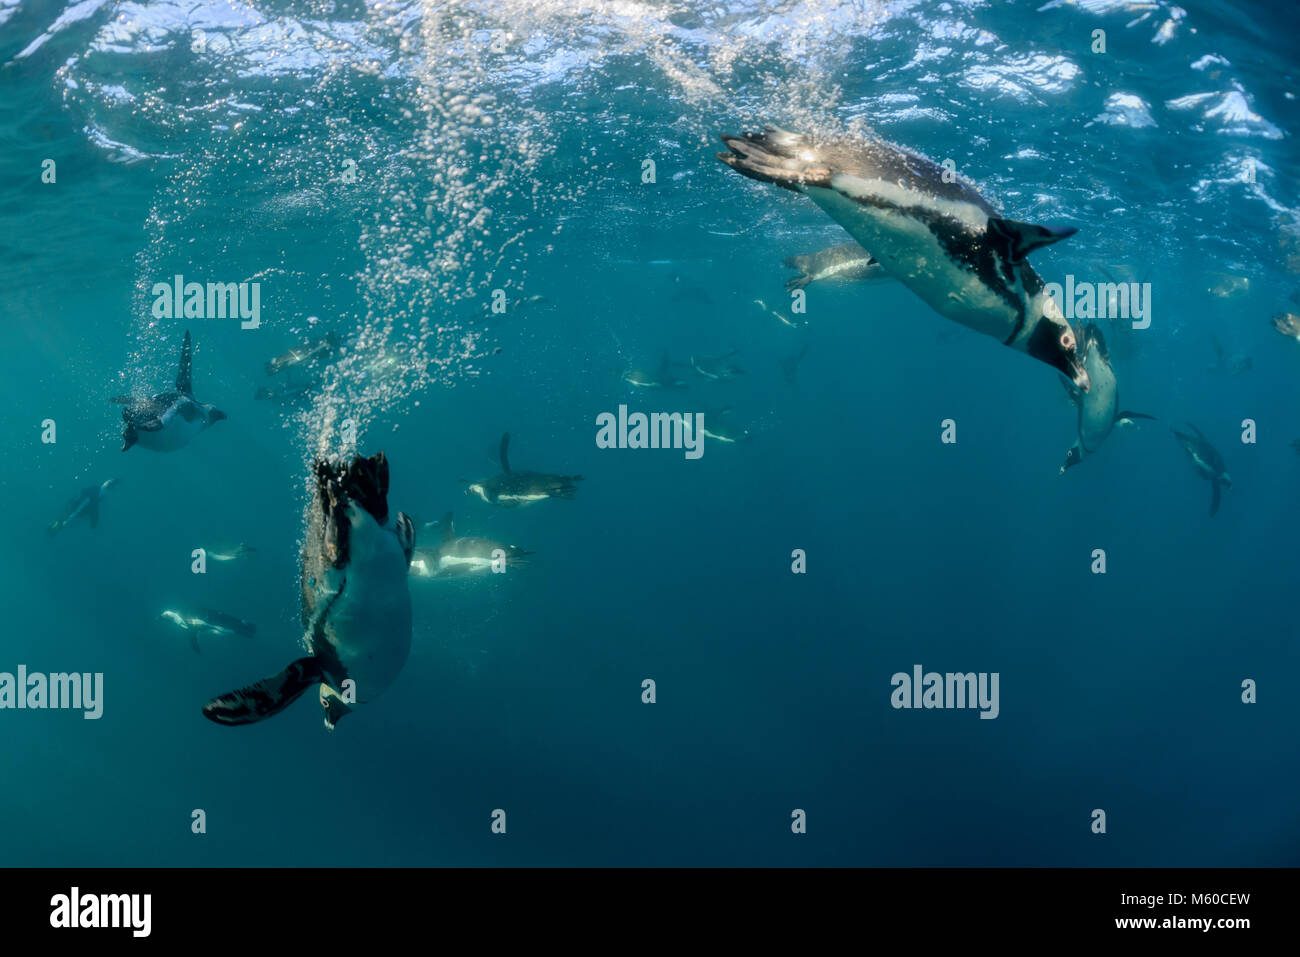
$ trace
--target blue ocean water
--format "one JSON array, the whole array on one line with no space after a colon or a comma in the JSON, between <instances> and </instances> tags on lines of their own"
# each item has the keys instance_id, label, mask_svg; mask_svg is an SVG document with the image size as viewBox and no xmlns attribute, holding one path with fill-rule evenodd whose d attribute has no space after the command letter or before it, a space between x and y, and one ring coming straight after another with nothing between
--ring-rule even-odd
<instances>
[{"instance_id":1,"label":"blue ocean water","mask_svg":"<svg viewBox=\"0 0 1300 957\"><path fill-rule=\"evenodd\" d=\"M0 709L0 860L5 865L1295 865L1299 860L1295 619L1300 347L1271 328L1271 315L1300 310L1294 28L1261 3L658 2L149 2L0 0L0 271L7 524L0 671L103 673L103 712ZM821 135L866 127L961 171L1010 219L1079 228L1032 259L1045 281L1150 281L1151 327L1105 326L1124 406L1159 418L1116 433L1079 467L1057 474L1076 433L1074 409L1049 367L946 320L896 282L812 283L794 329L754 303L791 314L782 259L849 240L806 198L737 176L714 159L719 137L770 123ZM230 729L205 721L200 706L300 655L299 562L311 459L341 451L343 422L357 426L357 449L389 457L392 509L533 550L529 566L461 581L412 581L413 651L396 684L327 733L312 694L266 723ZM229 414L177 452L121 451L119 396L169 387L186 329L194 338L194 394ZM677 450L599 449L595 417L623 406L743 422L751 438L735 445L708 440L698 461ZM466 495L464 481L495 474L497 439L510 431L513 466L585 476L574 499L505 510ZM285 405L255 400L266 360L329 329L349 344L317 395ZM891 678L924 670L999 674L999 711L893 708ZM155 282L258 282L261 319L154 317ZM669 392L631 389L625 370L734 351L745 375ZM1233 477L1219 512L1169 430L1190 420L1213 440ZM257 624L257 636L205 639L200 652L159 613L179 605L215 608ZM72 495L113 476L98 524L46 533ZM254 553L194 575L191 551L243 543ZM780 370L808 346L792 383Z\"/></svg>"}]
</instances>

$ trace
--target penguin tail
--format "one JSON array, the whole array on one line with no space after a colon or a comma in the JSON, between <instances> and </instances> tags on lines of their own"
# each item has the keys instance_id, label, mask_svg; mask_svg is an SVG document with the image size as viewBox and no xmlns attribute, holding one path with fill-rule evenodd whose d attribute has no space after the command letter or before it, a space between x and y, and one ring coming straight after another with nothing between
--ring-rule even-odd
<instances>
[{"instance_id":1,"label":"penguin tail","mask_svg":"<svg viewBox=\"0 0 1300 957\"><path fill-rule=\"evenodd\" d=\"M1212 481L1212 495L1209 516L1214 517L1217 513L1221 503L1222 484L1217 481Z\"/></svg>"},{"instance_id":2,"label":"penguin tail","mask_svg":"<svg viewBox=\"0 0 1300 957\"><path fill-rule=\"evenodd\" d=\"M718 159L736 171L750 178L769 183L797 192L802 192L805 186L830 186L831 167L821 162L818 150L808 137L766 126L762 133L747 132L739 136L725 134L720 137L730 152L715 154Z\"/></svg>"},{"instance_id":3,"label":"penguin tail","mask_svg":"<svg viewBox=\"0 0 1300 957\"><path fill-rule=\"evenodd\" d=\"M64 526L63 520L57 520L47 525L47 533L52 537L62 530Z\"/></svg>"}]
</instances>

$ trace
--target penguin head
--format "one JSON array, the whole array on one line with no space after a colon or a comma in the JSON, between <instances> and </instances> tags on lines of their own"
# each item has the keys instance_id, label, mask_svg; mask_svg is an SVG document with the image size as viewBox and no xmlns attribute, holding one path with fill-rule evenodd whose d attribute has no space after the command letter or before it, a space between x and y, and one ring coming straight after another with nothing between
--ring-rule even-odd
<instances>
[{"instance_id":1,"label":"penguin head","mask_svg":"<svg viewBox=\"0 0 1300 957\"><path fill-rule=\"evenodd\" d=\"M324 725L331 733L342 718L353 710L334 689L323 683L320 685L319 698L324 715Z\"/></svg>"},{"instance_id":2,"label":"penguin head","mask_svg":"<svg viewBox=\"0 0 1300 957\"><path fill-rule=\"evenodd\" d=\"M1069 323L1054 309L1046 309L1025 346L1025 351L1031 356L1052 366L1066 376L1083 392L1089 392L1091 381L1084 364L1077 337ZM1053 302L1048 296L1046 302Z\"/></svg>"},{"instance_id":3,"label":"penguin head","mask_svg":"<svg viewBox=\"0 0 1300 957\"><path fill-rule=\"evenodd\" d=\"M1067 451L1064 464L1061 466L1060 473L1062 475L1070 468L1080 463L1082 459L1078 446L1077 445L1072 447Z\"/></svg>"}]
</instances>

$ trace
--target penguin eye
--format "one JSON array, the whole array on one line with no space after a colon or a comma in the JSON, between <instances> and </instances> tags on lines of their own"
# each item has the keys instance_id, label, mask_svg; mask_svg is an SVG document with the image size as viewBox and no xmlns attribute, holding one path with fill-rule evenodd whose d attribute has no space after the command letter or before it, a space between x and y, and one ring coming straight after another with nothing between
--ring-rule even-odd
<instances>
[{"instance_id":1,"label":"penguin eye","mask_svg":"<svg viewBox=\"0 0 1300 957\"><path fill-rule=\"evenodd\" d=\"M1069 331L1065 331L1060 338L1060 342L1063 348L1068 349L1073 349L1075 346L1075 340L1073 334Z\"/></svg>"}]
</instances>

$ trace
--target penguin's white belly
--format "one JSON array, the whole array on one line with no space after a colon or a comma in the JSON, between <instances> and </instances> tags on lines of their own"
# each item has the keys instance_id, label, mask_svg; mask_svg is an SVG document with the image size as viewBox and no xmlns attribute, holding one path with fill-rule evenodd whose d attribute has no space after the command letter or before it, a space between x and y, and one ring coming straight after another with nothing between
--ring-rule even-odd
<instances>
[{"instance_id":1,"label":"penguin's white belly","mask_svg":"<svg viewBox=\"0 0 1300 957\"><path fill-rule=\"evenodd\" d=\"M364 521L353 523L349 543L349 562L343 570L332 570L328 575L330 590L339 592L330 605L323 624L324 637L332 647L348 677L356 683L357 702L364 703L382 693L397 677L409 656L412 627L411 607L406 558L394 532L379 527L367 514Z\"/></svg>"},{"instance_id":2,"label":"penguin's white belly","mask_svg":"<svg viewBox=\"0 0 1300 957\"><path fill-rule=\"evenodd\" d=\"M206 425L201 414L188 422L179 412L175 405L163 413L160 419L163 428L154 431L138 430L136 440L140 446L155 451L175 451L187 445Z\"/></svg>"},{"instance_id":3,"label":"penguin's white belly","mask_svg":"<svg viewBox=\"0 0 1300 957\"><path fill-rule=\"evenodd\" d=\"M492 569L493 561L490 557L445 555L440 557L438 564L439 571L451 573L460 572L485 571Z\"/></svg>"},{"instance_id":4,"label":"penguin's white belly","mask_svg":"<svg viewBox=\"0 0 1300 957\"><path fill-rule=\"evenodd\" d=\"M535 502L543 500L549 497L546 493L507 493L498 496L498 501L503 502L510 502L523 504Z\"/></svg>"},{"instance_id":5,"label":"penguin's white belly","mask_svg":"<svg viewBox=\"0 0 1300 957\"><path fill-rule=\"evenodd\" d=\"M1085 364L1091 383L1090 391L1082 395L1079 419L1079 441L1084 452L1091 453L1096 452L1112 430L1117 410L1117 395L1115 375L1109 365L1090 352Z\"/></svg>"},{"instance_id":6,"label":"penguin's white belly","mask_svg":"<svg viewBox=\"0 0 1300 957\"><path fill-rule=\"evenodd\" d=\"M889 184L872 184L841 174L832 180L838 189L808 187L805 193L855 238L881 265L883 271L901 282L943 316L985 334L1005 341L1014 329L1019 315L1010 304L950 255L923 221L901 211L856 203L849 196L885 191ZM986 229L987 215L971 204L955 202L914 194L918 203L935 207L934 214L948 216L981 230Z\"/></svg>"}]
</instances>

